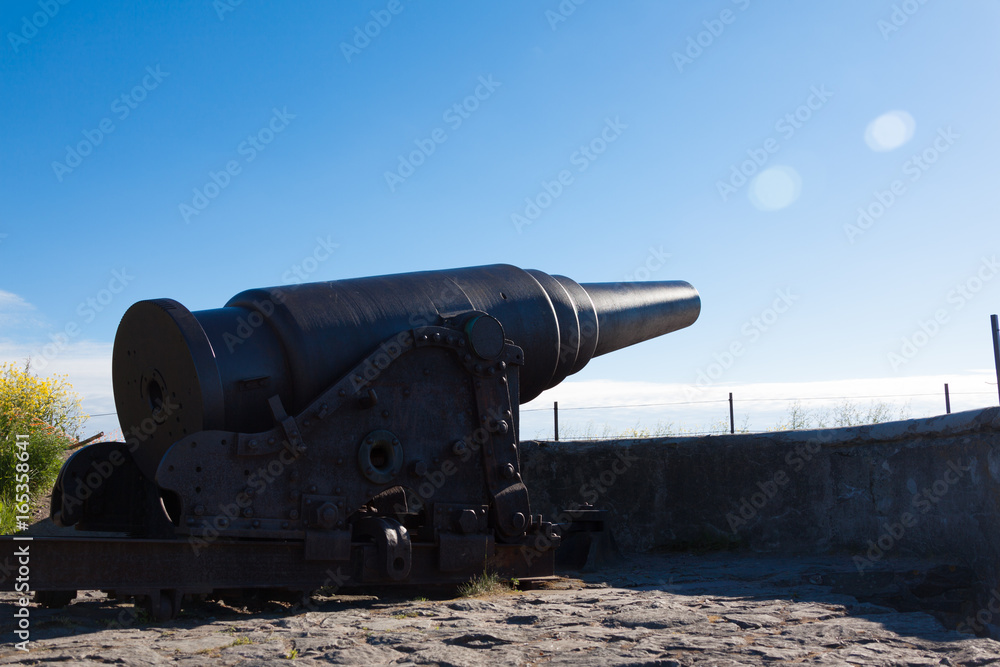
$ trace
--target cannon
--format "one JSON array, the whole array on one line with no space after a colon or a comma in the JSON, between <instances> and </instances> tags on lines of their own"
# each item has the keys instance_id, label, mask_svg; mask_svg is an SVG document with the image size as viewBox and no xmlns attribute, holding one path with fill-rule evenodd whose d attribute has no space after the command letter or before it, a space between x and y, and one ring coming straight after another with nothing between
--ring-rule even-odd
<instances>
[{"instance_id":1,"label":"cannon","mask_svg":"<svg viewBox=\"0 0 1000 667\"><path fill-rule=\"evenodd\" d=\"M115 338L112 367L115 402L125 441L88 444L66 461L53 490L51 519L59 526L102 532L100 537L52 538L47 548L66 557L56 576L36 566L47 601L64 601L81 588L105 588L141 599L157 618L173 616L185 597L255 589L305 595L323 585L461 582L490 567L502 576L530 580L554 575L553 555L563 528L532 513L518 450L519 406L581 369L594 357L691 325L701 312L698 292L686 282L580 284L567 278L504 264L247 290L217 309L193 312L169 298L137 302L124 314Z\"/></svg>"}]
</instances>

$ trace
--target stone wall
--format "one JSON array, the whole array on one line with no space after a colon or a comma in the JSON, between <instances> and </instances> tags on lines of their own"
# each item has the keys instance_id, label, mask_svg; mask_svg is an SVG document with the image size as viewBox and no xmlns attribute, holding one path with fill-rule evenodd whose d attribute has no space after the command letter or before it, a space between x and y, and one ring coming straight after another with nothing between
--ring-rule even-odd
<instances>
[{"instance_id":1,"label":"stone wall","mask_svg":"<svg viewBox=\"0 0 1000 667\"><path fill-rule=\"evenodd\" d=\"M790 432L592 442L523 442L521 463L534 511L555 519L561 510L588 502L609 512L609 525L618 547L625 551L738 548L777 554L849 554L861 573L874 562L898 556L915 556L972 567L985 591L1000 587L1000 408L991 408L938 417L859 427Z\"/></svg>"}]
</instances>

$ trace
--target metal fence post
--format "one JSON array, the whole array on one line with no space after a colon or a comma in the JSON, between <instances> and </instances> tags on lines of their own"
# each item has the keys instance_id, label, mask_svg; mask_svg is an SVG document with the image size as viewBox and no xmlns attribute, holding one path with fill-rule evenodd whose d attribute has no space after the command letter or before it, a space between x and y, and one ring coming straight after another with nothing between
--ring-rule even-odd
<instances>
[{"instance_id":1,"label":"metal fence post","mask_svg":"<svg viewBox=\"0 0 1000 667\"><path fill-rule=\"evenodd\" d=\"M554 439L557 443L559 440L559 434L558 411L558 403L556 400L554 403Z\"/></svg>"},{"instance_id":2,"label":"metal fence post","mask_svg":"<svg viewBox=\"0 0 1000 667\"><path fill-rule=\"evenodd\" d=\"M998 324L998 315L994 314L991 317L991 323L994 352L995 363L998 385L998 397L1000 397L1000 324Z\"/></svg>"},{"instance_id":3,"label":"metal fence post","mask_svg":"<svg viewBox=\"0 0 1000 667\"><path fill-rule=\"evenodd\" d=\"M729 405L730 427L730 433L733 434L735 433L734 418L734 411L733 394L731 391L729 394Z\"/></svg>"}]
</instances>

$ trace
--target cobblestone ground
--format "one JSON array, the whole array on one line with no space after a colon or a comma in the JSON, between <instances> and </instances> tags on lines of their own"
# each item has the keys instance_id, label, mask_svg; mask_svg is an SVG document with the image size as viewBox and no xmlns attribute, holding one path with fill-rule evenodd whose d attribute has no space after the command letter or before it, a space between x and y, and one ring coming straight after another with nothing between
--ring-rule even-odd
<instances>
[{"instance_id":1,"label":"cobblestone ground","mask_svg":"<svg viewBox=\"0 0 1000 667\"><path fill-rule=\"evenodd\" d=\"M551 589L509 593L477 598L442 597L426 590L388 597L360 596L315 597L313 609L269 605L259 612L233 608L206 602L185 610L176 621L145 623L130 604L109 600L100 593L86 592L67 608L53 610L32 607L30 652L14 649L11 594L4 594L0 608L4 641L0 664L115 664L129 666L171 664L265 665L269 664L444 665L779 665L1000 665L1000 642L947 629L931 612L898 610L842 592L849 563L828 559L764 559L736 554L633 556L608 569L559 582ZM896 575L887 573L859 597L863 598Z\"/></svg>"}]
</instances>

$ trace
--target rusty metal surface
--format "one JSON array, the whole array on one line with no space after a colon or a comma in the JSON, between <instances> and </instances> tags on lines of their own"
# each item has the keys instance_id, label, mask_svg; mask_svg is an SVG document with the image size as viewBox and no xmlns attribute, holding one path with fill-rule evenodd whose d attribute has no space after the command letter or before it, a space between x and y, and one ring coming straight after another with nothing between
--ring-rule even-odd
<instances>
[{"instance_id":1,"label":"rusty metal surface","mask_svg":"<svg viewBox=\"0 0 1000 667\"><path fill-rule=\"evenodd\" d=\"M310 561L305 559L303 542L221 540L198 550L185 540L157 540L86 537L74 538L40 537L30 541L18 541L10 536L0 536L0 563L16 563L18 549L29 547L33 591L113 590L121 594L141 594L151 590L177 590L187 594L208 594L214 590L283 588L291 590L312 591L324 586L345 587L398 581L384 574L377 544L356 542L350 545L349 557L341 560ZM439 568L440 553L435 545L417 543L412 545L410 569L405 582L413 585L461 583L489 568L504 576L529 579L551 575L551 552L528 563L523 554L524 545L495 544L487 551L472 551L462 563L454 561L446 572ZM16 576L0 577L0 590L14 590ZM86 568L74 567L85 562Z\"/></svg>"}]
</instances>

